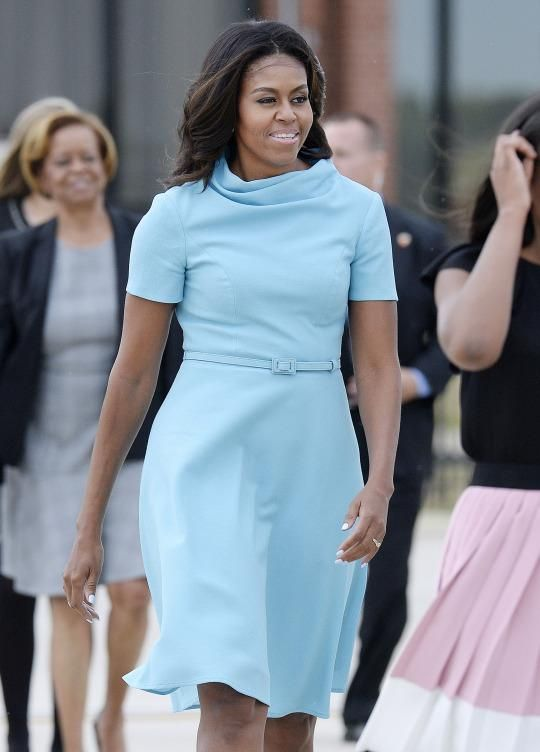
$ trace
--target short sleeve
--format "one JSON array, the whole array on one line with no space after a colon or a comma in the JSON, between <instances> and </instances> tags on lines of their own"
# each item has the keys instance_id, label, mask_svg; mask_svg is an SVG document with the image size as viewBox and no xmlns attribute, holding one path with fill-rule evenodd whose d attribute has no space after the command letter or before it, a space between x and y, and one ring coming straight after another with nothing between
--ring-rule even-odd
<instances>
[{"instance_id":1,"label":"short sleeve","mask_svg":"<svg viewBox=\"0 0 540 752\"><path fill-rule=\"evenodd\" d=\"M481 251L481 247L477 245L466 244L458 246L440 255L431 262L423 271L421 277L422 281L433 288L435 284L436 278L440 271L447 269L460 269L471 273L477 261Z\"/></svg>"},{"instance_id":2,"label":"short sleeve","mask_svg":"<svg viewBox=\"0 0 540 752\"><path fill-rule=\"evenodd\" d=\"M360 236L357 243L353 260L351 264L351 271L349 293L349 300L363 301L374 300L397 300L397 295L394 276L391 238L385 211L381 198L375 193L364 221Z\"/></svg>"},{"instance_id":3,"label":"short sleeve","mask_svg":"<svg viewBox=\"0 0 540 752\"><path fill-rule=\"evenodd\" d=\"M155 197L150 209L136 228L132 242L127 293L153 301L168 303L177 303L183 300L186 260L186 247L185 236L178 210L174 203L174 193L168 191Z\"/></svg>"}]
</instances>

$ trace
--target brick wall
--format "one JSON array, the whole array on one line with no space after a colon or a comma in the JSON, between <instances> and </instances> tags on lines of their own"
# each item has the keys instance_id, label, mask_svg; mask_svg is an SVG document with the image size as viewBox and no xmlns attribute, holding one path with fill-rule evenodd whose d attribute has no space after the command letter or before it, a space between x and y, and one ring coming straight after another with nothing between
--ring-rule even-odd
<instances>
[{"instance_id":1,"label":"brick wall","mask_svg":"<svg viewBox=\"0 0 540 752\"><path fill-rule=\"evenodd\" d=\"M328 93L326 111L329 114L338 110L360 110L374 117L382 126L390 156L385 192L389 199L393 197L395 180L392 167L395 163L395 104L392 74L392 23L391 0L280 0L259 0L259 17L277 19L285 7L283 2L288 2L287 13L294 7L299 21L298 27L314 48L326 72Z\"/></svg>"}]
</instances>

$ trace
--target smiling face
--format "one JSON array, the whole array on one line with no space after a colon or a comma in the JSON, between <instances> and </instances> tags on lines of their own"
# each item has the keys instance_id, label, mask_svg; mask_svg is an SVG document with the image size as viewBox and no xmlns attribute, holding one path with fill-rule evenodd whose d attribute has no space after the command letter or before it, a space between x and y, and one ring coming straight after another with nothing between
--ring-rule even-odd
<instances>
[{"instance_id":1,"label":"smiling face","mask_svg":"<svg viewBox=\"0 0 540 752\"><path fill-rule=\"evenodd\" d=\"M107 183L107 176L96 133L89 126L81 124L70 124L61 128L52 135L49 149L40 173L40 181L43 191L59 204L72 207L89 205L101 199Z\"/></svg>"},{"instance_id":2,"label":"smiling face","mask_svg":"<svg viewBox=\"0 0 540 752\"><path fill-rule=\"evenodd\" d=\"M245 180L275 176L291 170L305 169L306 165L297 157L313 123L313 114L309 100L306 70L298 60L284 53L260 58L247 70L243 78L239 95L235 131L237 154L230 168Z\"/></svg>"}]
</instances>

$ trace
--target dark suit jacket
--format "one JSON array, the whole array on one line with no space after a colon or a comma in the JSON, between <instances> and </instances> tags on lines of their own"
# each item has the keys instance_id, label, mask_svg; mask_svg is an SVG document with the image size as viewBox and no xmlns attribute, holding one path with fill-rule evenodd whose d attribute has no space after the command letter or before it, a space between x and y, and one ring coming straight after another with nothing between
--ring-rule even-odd
<instances>
[{"instance_id":1,"label":"dark suit jacket","mask_svg":"<svg viewBox=\"0 0 540 752\"><path fill-rule=\"evenodd\" d=\"M451 374L450 367L438 344L436 334L436 309L431 290L419 280L421 273L427 264L446 248L444 234L440 226L396 207L386 205L386 211L392 239L394 265L398 298L398 354L402 366L418 368L426 376L433 394L427 398L414 400L402 407L401 428L397 454L395 479L402 483L409 479L416 481L430 470L431 462L431 450L433 430L433 400L444 388ZM342 369L345 380L352 376L353 370L347 331L342 348ZM367 469L367 448L361 427L359 439L363 468Z\"/></svg>"},{"instance_id":2,"label":"dark suit jacket","mask_svg":"<svg viewBox=\"0 0 540 752\"><path fill-rule=\"evenodd\" d=\"M0 235L0 465L18 465L22 459L27 428L32 418L38 392L41 372L43 329L56 244L56 219L45 224L22 231L7 232ZM128 459L139 459L144 456L150 428L156 413L175 376L181 361L182 341L180 328L174 320L164 355L154 398L142 427L128 455ZM118 302L118 343L120 339L132 236L139 219L136 215L114 208L108 208L113 227L116 267L116 287Z\"/></svg>"}]
</instances>

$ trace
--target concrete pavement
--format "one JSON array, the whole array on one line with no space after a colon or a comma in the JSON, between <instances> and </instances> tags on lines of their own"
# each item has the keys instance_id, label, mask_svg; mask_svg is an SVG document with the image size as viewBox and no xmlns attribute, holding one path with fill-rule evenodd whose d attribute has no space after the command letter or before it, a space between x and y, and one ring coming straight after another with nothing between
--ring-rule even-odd
<instances>
[{"instance_id":1,"label":"concrete pavement","mask_svg":"<svg viewBox=\"0 0 540 752\"><path fill-rule=\"evenodd\" d=\"M172 715L167 698L130 690L126 706L126 731L128 752L192 752L195 748L198 713L194 711ZM444 533L449 513L429 510L422 513L418 526L411 564L410 602L411 610L409 629L418 621L435 590L437 573ZM48 752L52 729L50 718L50 676L48 668L48 648L50 629L47 602L39 601L36 618L37 651L32 683L30 713L31 717L32 752ZM98 712L103 694L105 670L105 649L106 595L102 592L98 597L98 608L103 619L95 628L95 647L90 682L87 718L85 726L85 751L90 752L97 750L92 731L92 720ZM318 721L315 752L353 752L353 745L342 742L343 729L339 715L343 696L335 695L332 704L332 719ZM0 750L4 752L5 718L0 714ZM155 638L158 628L153 620L145 650Z\"/></svg>"}]
</instances>

